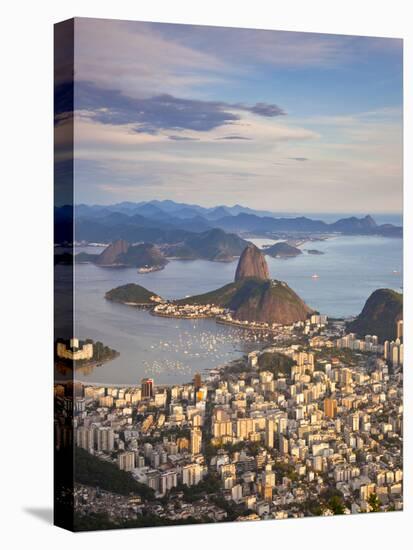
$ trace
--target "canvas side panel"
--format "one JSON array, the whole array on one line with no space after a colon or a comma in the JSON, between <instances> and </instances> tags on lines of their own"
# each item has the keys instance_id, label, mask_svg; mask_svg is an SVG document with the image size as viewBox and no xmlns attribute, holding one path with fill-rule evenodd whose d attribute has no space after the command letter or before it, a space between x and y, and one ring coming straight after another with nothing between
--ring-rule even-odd
<instances>
[{"instance_id":1,"label":"canvas side panel","mask_svg":"<svg viewBox=\"0 0 413 550\"><path fill-rule=\"evenodd\" d=\"M70 357L70 342L73 337L74 295L73 242L74 198L73 179L74 175L73 156L73 124L74 84L73 80L74 50L74 19L56 24L54 28L54 244L54 410L54 525L73 531L74 486L73 473L74 458L73 451L73 421L74 375L73 362Z\"/></svg>"}]
</instances>

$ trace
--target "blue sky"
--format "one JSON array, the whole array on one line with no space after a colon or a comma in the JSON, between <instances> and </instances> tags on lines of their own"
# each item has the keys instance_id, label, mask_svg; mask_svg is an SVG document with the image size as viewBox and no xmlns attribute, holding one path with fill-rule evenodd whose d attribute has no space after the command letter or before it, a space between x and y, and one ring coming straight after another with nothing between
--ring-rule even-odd
<instances>
[{"instance_id":1,"label":"blue sky","mask_svg":"<svg viewBox=\"0 0 413 550\"><path fill-rule=\"evenodd\" d=\"M171 199L207 205L241 203L254 208L290 212L352 212L357 213L400 212L402 207L402 41L397 39L326 35L303 33L86 19L75 19L75 138L76 202L108 204L125 200ZM66 160L63 144L68 117L64 103L57 102L57 140L62 142L61 163ZM63 75L58 84L64 91Z\"/></svg>"}]
</instances>

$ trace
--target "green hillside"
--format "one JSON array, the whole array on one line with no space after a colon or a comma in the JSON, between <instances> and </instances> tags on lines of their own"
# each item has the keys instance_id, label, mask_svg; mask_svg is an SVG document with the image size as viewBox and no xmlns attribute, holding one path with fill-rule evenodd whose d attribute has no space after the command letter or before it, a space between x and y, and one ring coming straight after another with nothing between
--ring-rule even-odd
<instances>
[{"instance_id":1,"label":"green hillside","mask_svg":"<svg viewBox=\"0 0 413 550\"><path fill-rule=\"evenodd\" d=\"M145 499L149 500L154 498L153 490L147 486L136 481L130 473L119 469L116 464L101 460L82 449L77 447L74 454L75 459L74 464L74 482L95 487L122 495L128 495L133 494L138 495Z\"/></svg>"},{"instance_id":2,"label":"green hillside","mask_svg":"<svg viewBox=\"0 0 413 550\"><path fill-rule=\"evenodd\" d=\"M403 294L397 292L391 289L378 289L371 294L358 317L347 325L347 330L355 333L363 338L366 334L377 335L380 341L396 339L396 324L403 316Z\"/></svg>"},{"instance_id":3,"label":"green hillside","mask_svg":"<svg viewBox=\"0 0 413 550\"><path fill-rule=\"evenodd\" d=\"M212 304L232 310L236 319L250 321L287 324L301 320L305 320L311 311L296 293L284 282L273 280L264 280L252 277L247 277L226 285L216 290L200 295L194 296L177 301L180 304Z\"/></svg>"},{"instance_id":4,"label":"green hillside","mask_svg":"<svg viewBox=\"0 0 413 550\"><path fill-rule=\"evenodd\" d=\"M143 287L139 285L134 283L123 285L115 288L109 291L105 294L105 298L112 301L122 303L150 304L153 304L153 300L150 298L159 298L159 296Z\"/></svg>"}]
</instances>

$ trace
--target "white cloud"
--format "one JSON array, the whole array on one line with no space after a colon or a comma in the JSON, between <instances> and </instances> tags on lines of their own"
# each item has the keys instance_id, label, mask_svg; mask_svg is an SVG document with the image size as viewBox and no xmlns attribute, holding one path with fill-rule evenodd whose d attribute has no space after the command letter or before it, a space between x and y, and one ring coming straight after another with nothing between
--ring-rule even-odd
<instances>
[{"instance_id":1,"label":"white cloud","mask_svg":"<svg viewBox=\"0 0 413 550\"><path fill-rule=\"evenodd\" d=\"M253 207L279 210L316 212L322 210L353 212L374 212L386 210L400 211L402 175L401 148L397 138L400 134L400 126L390 111L385 117L381 111L375 114L357 114L346 117L326 117L309 120L267 119L243 112L241 121L216 128L208 132L183 131L182 135L198 141L170 141L166 131L156 135L138 134L128 125L116 126L98 123L86 112L79 114L76 121L76 159L101 163L103 176L79 186L84 194L94 185L94 192L118 198L124 196L131 200L158 198L174 198L212 204L233 202L233 197ZM223 136L240 132L251 140L220 140ZM294 162L290 157L306 157L308 162Z\"/></svg>"}]
</instances>

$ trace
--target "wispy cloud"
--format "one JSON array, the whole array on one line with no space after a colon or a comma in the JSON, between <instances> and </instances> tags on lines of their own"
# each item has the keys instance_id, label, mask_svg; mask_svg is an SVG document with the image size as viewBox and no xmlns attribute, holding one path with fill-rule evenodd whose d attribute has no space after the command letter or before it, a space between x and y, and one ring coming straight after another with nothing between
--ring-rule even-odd
<instances>
[{"instance_id":1,"label":"wispy cloud","mask_svg":"<svg viewBox=\"0 0 413 550\"><path fill-rule=\"evenodd\" d=\"M171 140L176 141L199 141L200 138L189 137L187 136L174 135L170 135L167 137Z\"/></svg>"},{"instance_id":2,"label":"wispy cloud","mask_svg":"<svg viewBox=\"0 0 413 550\"><path fill-rule=\"evenodd\" d=\"M161 93L166 89L173 94L191 93L194 88L201 89L206 85L225 82L232 70L218 55L207 53L201 49L165 37L161 25L152 25L147 23L79 18L75 20L76 36L75 46L76 76L79 81L89 81L100 87L112 89L115 81L122 93L131 97L139 97Z\"/></svg>"},{"instance_id":3,"label":"wispy cloud","mask_svg":"<svg viewBox=\"0 0 413 550\"><path fill-rule=\"evenodd\" d=\"M218 137L220 138L215 138L217 141L222 140L234 141L235 140L248 140L248 141L252 139L245 136L237 135L226 135L228 136Z\"/></svg>"},{"instance_id":4,"label":"wispy cloud","mask_svg":"<svg viewBox=\"0 0 413 550\"><path fill-rule=\"evenodd\" d=\"M201 46L203 51L210 55L218 57L234 69L241 60L244 64L252 66L256 64L266 64L272 67L291 67L295 68L312 67L335 67L366 58L373 53L384 55L394 53L399 54L402 48L402 43L401 39L383 38L375 38L359 36L263 30L214 27L204 27L184 25L154 25L167 37L187 46L194 44Z\"/></svg>"}]
</instances>

